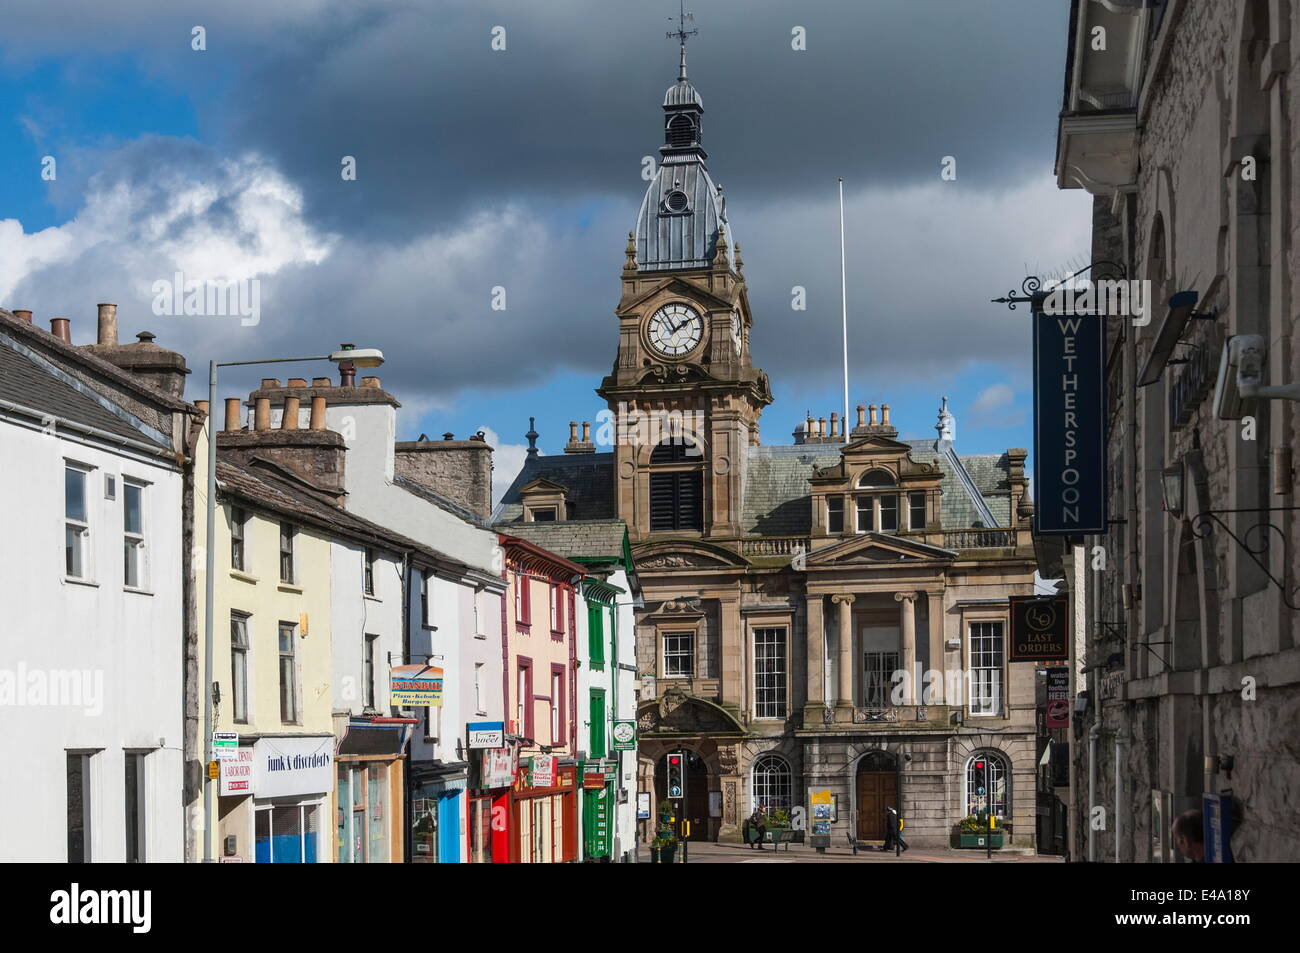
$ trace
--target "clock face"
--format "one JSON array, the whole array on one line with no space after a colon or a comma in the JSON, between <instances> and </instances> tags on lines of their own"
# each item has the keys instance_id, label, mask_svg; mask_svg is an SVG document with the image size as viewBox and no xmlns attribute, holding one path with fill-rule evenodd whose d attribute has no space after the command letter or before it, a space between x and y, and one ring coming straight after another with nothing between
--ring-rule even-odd
<instances>
[{"instance_id":1,"label":"clock face","mask_svg":"<svg viewBox=\"0 0 1300 953\"><path fill-rule=\"evenodd\" d=\"M674 303L662 307L653 314L646 327L646 336L652 348L661 355L667 357L680 357L694 350L702 340L704 325L700 314L685 304Z\"/></svg>"},{"instance_id":2,"label":"clock face","mask_svg":"<svg viewBox=\"0 0 1300 953\"><path fill-rule=\"evenodd\" d=\"M739 312L733 312L731 319L731 335L736 355L738 356L742 353L743 333L741 318Z\"/></svg>"}]
</instances>

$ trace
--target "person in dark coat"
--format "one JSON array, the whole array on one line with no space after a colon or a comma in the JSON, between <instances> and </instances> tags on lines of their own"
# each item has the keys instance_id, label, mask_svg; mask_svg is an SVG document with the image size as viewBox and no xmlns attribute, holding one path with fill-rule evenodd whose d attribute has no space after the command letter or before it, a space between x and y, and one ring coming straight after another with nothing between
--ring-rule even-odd
<instances>
[{"instance_id":1,"label":"person in dark coat","mask_svg":"<svg viewBox=\"0 0 1300 953\"><path fill-rule=\"evenodd\" d=\"M760 850L765 849L764 844L766 832L766 816L763 806L759 804L746 822L749 834L754 838L750 845L751 849L756 843Z\"/></svg>"},{"instance_id":2,"label":"person in dark coat","mask_svg":"<svg viewBox=\"0 0 1300 953\"><path fill-rule=\"evenodd\" d=\"M907 850L908 846L899 829L899 817L897 811L892 807L887 807L885 813L885 826L886 834L884 843L880 849L884 851L896 850L896 846L903 851Z\"/></svg>"}]
</instances>

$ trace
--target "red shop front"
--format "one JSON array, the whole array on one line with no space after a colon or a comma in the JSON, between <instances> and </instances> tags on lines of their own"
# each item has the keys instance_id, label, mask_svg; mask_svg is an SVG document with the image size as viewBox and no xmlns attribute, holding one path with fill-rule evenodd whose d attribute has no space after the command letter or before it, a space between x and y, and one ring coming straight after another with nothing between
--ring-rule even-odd
<instances>
[{"instance_id":1,"label":"red shop front","mask_svg":"<svg viewBox=\"0 0 1300 953\"><path fill-rule=\"evenodd\" d=\"M573 862L577 860L578 830L577 764L555 764L549 772L534 770L529 759L521 759L519 773L512 791L511 858L516 863L550 863Z\"/></svg>"}]
</instances>

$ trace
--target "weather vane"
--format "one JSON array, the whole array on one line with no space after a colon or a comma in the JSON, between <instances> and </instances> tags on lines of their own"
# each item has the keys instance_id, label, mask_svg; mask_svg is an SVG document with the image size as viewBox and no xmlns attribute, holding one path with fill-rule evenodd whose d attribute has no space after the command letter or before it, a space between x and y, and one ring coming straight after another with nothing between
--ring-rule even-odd
<instances>
[{"instance_id":1,"label":"weather vane","mask_svg":"<svg viewBox=\"0 0 1300 953\"><path fill-rule=\"evenodd\" d=\"M684 49L686 44L687 36L698 35L698 29L693 29L689 31L684 30L686 21L694 22L694 14L684 11L684 0L679 0L679 5L678 30L666 32L666 38L672 39L677 37ZM668 17L670 21L674 18Z\"/></svg>"}]
</instances>

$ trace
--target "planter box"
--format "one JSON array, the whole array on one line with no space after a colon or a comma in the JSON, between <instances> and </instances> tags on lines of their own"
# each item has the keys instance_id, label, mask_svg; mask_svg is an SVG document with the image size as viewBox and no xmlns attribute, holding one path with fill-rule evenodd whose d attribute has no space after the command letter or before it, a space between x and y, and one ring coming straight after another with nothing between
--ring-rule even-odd
<instances>
[{"instance_id":1,"label":"planter box","mask_svg":"<svg viewBox=\"0 0 1300 953\"><path fill-rule=\"evenodd\" d=\"M990 849L1002 849L1004 832L996 831L992 833L962 831L959 835L959 847L965 849L986 849L986 839Z\"/></svg>"}]
</instances>

